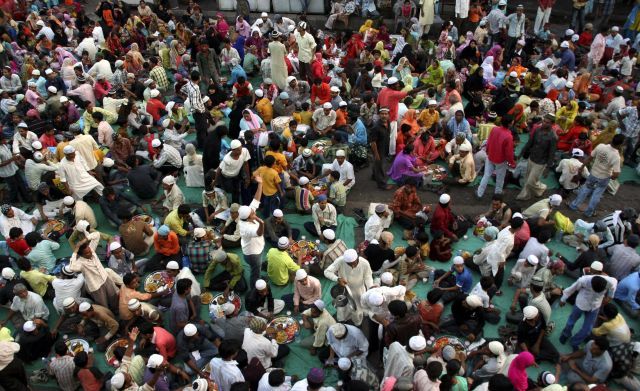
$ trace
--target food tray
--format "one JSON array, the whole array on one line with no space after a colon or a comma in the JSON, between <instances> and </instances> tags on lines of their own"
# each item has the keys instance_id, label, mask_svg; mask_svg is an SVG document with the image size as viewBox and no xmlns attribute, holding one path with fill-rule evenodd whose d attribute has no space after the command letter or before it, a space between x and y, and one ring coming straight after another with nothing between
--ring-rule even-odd
<instances>
[{"instance_id":1,"label":"food tray","mask_svg":"<svg viewBox=\"0 0 640 391\"><path fill-rule=\"evenodd\" d=\"M313 259L317 254L316 243L311 241L303 240L299 240L291 245L287 250L290 255L294 260L294 261L298 259L298 254L302 252L302 262L307 262Z\"/></svg>"},{"instance_id":2,"label":"food tray","mask_svg":"<svg viewBox=\"0 0 640 391\"><path fill-rule=\"evenodd\" d=\"M41 229L42 232L44 236L48 236L51 232L56 232L63 233L66 227L66 223L64 221L52 219L44 223Z\"/></svg>"},{"instance_id":3,"label":"food tray","mask_svg":"<svg viewBox=\"0 0 640 391\"><path fill-rule=\"evenodd\" d=\"M89 345L88 341L87 341L83 339L71 339L67 341L66 340L66 344L70 353L74 356L78 353L82 351L89 353L90 349L90 345Z\"/></svg>"},{"instance_id":4,"label":"food tray","mask_svg":"<svg viewBox=\"0 0 640 391\"><path fill-rule=\"evenodd\" d=\"M126 349L128 346L128 339L122 338L115 341L108 346L105 352L105 359L108 365L114 367L118 367L119 363L114 354L115 349L119 347L123 347Z\"/></svg>"},{"instance_id":5,"label":"food tray","mask_svg":"<svg viewBox=\"0 0 640 391\"><path fill-rule=\"evenodd\" d=\"M278 344L287 344L293 342L299 333L299 324L294 318L286 316L274 318L268 325L265 333L271 336L275 339Z\"/></svg>"},{"instance_id":6,"label":"food tray","mask_svg":"<svg viewBox=\"0 0 640 391\"><path fill-rule=\"evenodd\" d=\"M447 170L443 167L436 164L432 164L428 166L427 167L426 175L430 175L432 177L432 181L441 181L447 177Z\"/></svg>"},{"instance_id":7,"label":"food tray","mask_svg":"<svg viewBox=\"0 0 640 391\"><path fill-rule=\"evenodd\" d=\"M432 341L430 340L427 342L433 347L436 352L440 353L443 348L448 345L452 345L455 348L456 352L462 352L466 354L467 350L466 346L459 338L451 336L442 336Z\"/></svg>"},{"instance_id":8,"label":"food tray","mask_svg":"<svg viewBox=\"0 0 640 391\"><path fill-rule=\"evenodd\" d=\"M149 293L155 293L160 287L165 286L169 289L173 288L175 282L174 278L170 277L165 277L162 272L154 272L147 277L144 284L144 290Z\"/></svg>"},{"instance_id":9,"label":"food tray","mask_svg":"<svg viewBox=\"0 0 640 391\"><path fill-rule=\"evenodd\" d=\"M212 309L216 311L218 319L225 317L224 313L222 309L222 305L226 303L227 299L225 298L223 292L211 298L210 307L210 313ZM238 314L242 306L241 297L235 294L234 293L231 299L231 303L235 306L236 310L235 310L234 314ZM202 302L202 296L201 299Z\"/></svg>"},{"instance_id":10,"label":"food tray","mask_svg":"<svg viewBox=\"0 0 640 391\"><path fill-rule=\"evenodd\" d=\"M152 216L145 214L140 214L135 216L131 219L134 221L142 221L149 224L152 224L154 221Z\"/></svg>"},{"instance_id":11,"label":"food tray","mask_svg":"<svg viewBox=\"0 0 640 391\"><path fill-rule=\"evenodd\" d=\"M212 303L214 298L213 294L209 292L205 292L200 295L201 304L206 305L208 305Z\"/></svg>"}]
</instances>

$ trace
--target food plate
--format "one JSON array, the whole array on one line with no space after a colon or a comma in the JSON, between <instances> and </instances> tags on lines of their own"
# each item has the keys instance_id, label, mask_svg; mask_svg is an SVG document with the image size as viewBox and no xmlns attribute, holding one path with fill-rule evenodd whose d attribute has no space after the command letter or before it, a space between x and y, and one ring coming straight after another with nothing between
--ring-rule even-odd
<instances>
[{"instance_id":1,"label":"food plate","mask_svg":"<svg viewBox=\"0 0 640 391\"><path fill-rule=\"evenodd\" d=\"M225 298L223 293L221 293L212 298L211 302L209 303L212 307L216 307L215 309L217 312L217 317L225 317L224 313L222 310L222 305L226 303L227 299ZM238 314L242 306L241 298L235 294L230 294L230 298L231 302L236 307L234 314Z\"/></svg>"},{"instance_id":2,"label":"food plate","mask_svg":"<svg viewBox=\"0 0 640 391\"><path fill-rule=\"evenodd\" d=\"M431 176L432 177L432 181L441 181L445 178L447 177L447 170L443 167L436 164L432 164L428 166L427 165L427 169L426 174Z\"/></svg>"},{"instance_id":3,"label":"food plate","mask_svg":"<svg viewBox=\"0 0 640 391\"><path fill-rule=\"evenodd\" d=\"M287 344L293 342L299 333L299 324L295 319L291 317L284 316L274 318L268 325L266 330L268 335L275 339L278 344Z\"/></svg>"},{"instance_id":4,"label":"food plate","mask_svg":"<svg viewBox=\"0 0 640 391\"><path fill-rule=\"evenodd\" d=\"M466 354L467 352L465 345L459 338L451 336L442 336L430 342L432 346L436 352L441 352L442 348L448 345L452 345L455 348L456 352L462 352Z\"/></svg>"},{"instance_id":5,"label":"food plate","mask_svg":"<svg viewBox=\"0 0 640 391\"><path fill-rule=\"evenodd\" d=\"M297 260L300 253L302 256L302 262L307 262L313 259L317 254L317 250L315 242L305 240L301 240L294 243L289 247L288 252L293 259Z\"/></svg>"},{"instance_id":6,"label":"food plate","mask_svg":"<svg viewBox=\"0 0 640 391\"><path fill-rule=\"evenodd\" d=\"M89 342L83 339L71 339L67 341L66 340L66 344L70 353L75 356L75 354L76 354L82 351L89 353L90 347Z\"/></svg>"},{"instance_id":7,"label":"food plate","mask_svg":"<svg viewBox=\"0 0 640 391\"><path fill-rule=\"evenodd\" d=\"M48 221L44 223L41 229L44 236L47 236L52 233L60 233L64 232L66 228L66 224L64 221L58 220L53 219Z\"/></svg>"},{"instance_id":8,"label":"food plate","mask_svg":"<svg viewBox=\"0 0 640 391\"><path fill-rule=\"evenodd\" d=\"M133 217L132 220L137 221L142 221L146 223L151 224L153 223L153 217L149 215L145 214L140 214Z\"/></svg>"},{"instance_id":9,"label":"food plate","mask_svg":"<svg viewBox=\"0 0 640 391\"><path fill-rule=\"evenodd\" d=\"M115 349L119 347L123 347L126 349L128 345L128 339L122 338L115 341L109 345L105 352L105 357L107 364L113 367L118 367L119 363L114 354Z\"/></svg>"},{"instance_id":10,"label":"food plate","mask_svg":"<svg viewBox=\"0 0 640 391\"><path fill-rule=\"evenodd\" d=\"M212 303L214 298L212 293L208 292L207 292L200 294L201 304L206 305L208 305Z\"/></svg>"},{"instance_id":11,"label":"food plate","mask_svg":"<svg viewBox=\"0 0 640 391\"><path fill-rule=\"evenodd\" d=\"M155 293L160 287L165 286L169 289L173 288L175 282L174 278L168 276L164 277L163 272L155 272L146 277L144 288L146 292L151 293Z\"/></svg>"}]
</instances>

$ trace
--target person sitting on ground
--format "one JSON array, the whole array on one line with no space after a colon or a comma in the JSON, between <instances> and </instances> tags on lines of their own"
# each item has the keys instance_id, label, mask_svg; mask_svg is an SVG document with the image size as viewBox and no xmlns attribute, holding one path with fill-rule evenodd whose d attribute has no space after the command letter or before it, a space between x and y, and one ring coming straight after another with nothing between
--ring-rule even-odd
<instances>
[{"instance_id":1,"label":"person sitting on ground","mask_svg":"<svg viewBox=\"0 0 640 391\"><path fill-rule=\"evenodd\" d=\"M476 221L480 219L481 216L485 217L492 225L498 227L500 230L506 227L509 223L512 216L512 211L508 204L504 202L502 194L494 194L492 198L490 209L486 212L477 218L476 217Z\"/></svg>"},{"instance_id":2,"label":"person sitting on ground","mask_svg":"<svg viewBox=\"0 0 640 391\"><path fill-rule=\"evenodd\" d=\"M319 349L323 349L326 345L327 332L330 327L337 323L336 322L332 315L326 310L325 303L319 299L313 302L309 307L309 308L302 313L303 327L310 330L313 330L313 334L300 342L301 347L309 347L310 354L314 356L316 355Z\"/></svg>"},{"instance_id":3,"label":"person sitting on ground","mask_svg":"<svg viewBox=\"0 0 640 391\"><path fill-rule=\"evenodd\" d=\"M409 237L416 224L416 213L417 213L423 210L423 206L417 194L416 181L407 181L404 186L395 191L393 199L389 206L394 213L394 218L404 229L405 237Z\"/></svg>"},{"instance_id":4,"label":"person sitting on ground","mask_svg":"<svg viewBox=\"0 0 640 391\"><path fill-rule=\"evenodd\" d=\"M277 286L284 286L286 285L295 278L295 274L300 268L300 264L302 261L302 252L298 252L298 257L297 262L294 262L288 252L289 247L291 243L287 237L283 236L278 239L277 248L272 248L268 251L266 256L267 264L267 271L270 281Z\"/></svg>"},{"instance_id":5,"label":"person sitting on ground","mask_svg":"<svg viewBox=\"0 0 640 391\"><path fill-rule=\"evenodd\" d=\"M203 289L215 291L234 291L240 293L244 293L247 289L247 285L243 277L243 266L238 255L232 253L228 253L221 249L218 249L211 253L211 260L204 274L203 283ZM216 276L212 276L218 264L222 266L224 270Z\"/></svg>"},{"instance_id":6,"label":"person sitting on ground","mask_svg":"<svg viewBox=\"0 0 640 391\"><path fill-rule=\"evenodd\" d=\"M268 319L281 312L284 308L284 300L274 299L271 290L265 280L260 279L256 281L254 288L247 295L245 299L245 309L257 316L261 316Z\"/></svg>"},{"instance_id":7,"label":"person sitting on ground","mask_svg":"<svg viewBox=\"0 0 640 391\"><path fill-rule=\"evenodd\" d=\"M280 209L276 209L265 221L265 237L273 246L277 246L280 237L287 237L292 242L298 239L300 232L298 229L294 228L285 220L283 211Z\"/></svg>"},{"instance_id":8,"label":"person sitting on ground","mask_svg":"<svg viewBox=\"0 0 640 391\"><path fill-rule=\"evenodd\" d=\"M335 230L337 227L337 213L336 209L332 204L328 203L326 195L319 195L317 198L317 203L314 204L312 208L312 213L313 221L304 223L304 226L307 231L314 236L318 236L322 240L322 231L329 229Z\"/></svg>"}]
</instances>

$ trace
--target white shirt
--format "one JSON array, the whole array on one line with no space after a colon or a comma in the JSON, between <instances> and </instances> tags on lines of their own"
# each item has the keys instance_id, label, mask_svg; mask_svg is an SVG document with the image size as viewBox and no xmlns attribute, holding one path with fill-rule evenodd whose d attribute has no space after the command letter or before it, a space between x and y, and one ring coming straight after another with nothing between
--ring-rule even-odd
<instances>
[{"instance_id":1,"label":"white shirt","mask_svg":"<svg viewBox=\"0 0 640 391\"><path fill-rule=\"evenodd\" d=\"M52 286L55 292L55 296L53 302L55 308L61 313L63 312L63 302L66 298L71 297L77 300L81 297L81 290L84 284L84 278L82 274L78 274L76 278L64 279L57 278L52 281Z\"/></svg>"},{"instance_id":2,"label":"white shirt","mask_svg":"<svg viewBox=\"0 0 640 391\"><path fill-rule=\"evenodd\" d=\"M340 172L340 181L344 182L350 179L352 181L347 185L345 185L346 190L351 189L355 184L355 178L353 165L349 162L345 160L341 166L338 162L336 158L332 164L332 170Z\"/></svg>"},{"instance_id":3,"label":"white shirt","mask_svg":"<svg viewBox=\"0 0 640 391\"><path fill-rule=\"evenodd\" d=\"M24 167L27 184L30 189L36 191L41 180L42 174L48 171L55 171L58 169L57 165L50 165L43 163L38 163L31 159L27 159Z\"/></svg>"},{"instance_id":4,"label":"white shirt","mask_svg":"<svg viewBox=\"0 0 640 391\"><path fill-rule=\"evenodd\" d=\"M512 277L516 275L516 273L520 273L520 280L515 284L520 288L526 288L529 286L532 279L534 275L536 270L535 266L530 266L529 262L525 259L518 259L516 263L512 269L511 274Z\"/></svg>"},{"instance_id":5,"label":"white shirt","mask_svg":"<svg viewBox=\"0 0 640 391\"><path fill-rule=\"evenodd\" d=\"M174 184L168 192L164 190L165 199L162 205L165 209L172 210L177 209L180 205L184 203L184 196L181 190L177 184Z\"/></svg>"},{"instance_id":6,"label":"white shirt","mask_svg":"<svg viewBox=\"0 0 640 391\"><path fill-rule=\"evenodd\" d=\"M220 168L221 172L225 177L230 178L236 177L239 174L243 167L245 162L248 162L251 158L249 153L246 148L242 148L242 152L237 160L232 157L230 152L228 152L220 163Z\"/></svg>"},{"instance_id":7,"label":"white shirt","mask_svg":"<svg viewBox=\"0 0 640 391\"><path fill-rule=\"evenodd\" d=\"M111 81L113 76L113 72L111 68L111 64L105 59L104 59L97 62L88 70L88 74L94 77L101 75L105 76L107 81Z\"/></svg>"},{"instance_id":8,"label":"white shirt","mask_svg":"<svg viewBox=\"0 0 640 391\"><path fill-rule=\"evenodd\" d=\"M244 382L244 378L240 370L237 366L237 362L233 360L229 361L226 361L221 358L217 357L210 360L210 379L213 380L218 387L220 391L229 391L233 383L240 382Z\"/></svg>"},{"instance_id":9,"label":"white shirt","mask_svg":"<svg viewBox=\"0 0 640 391\"><path fill-rule=\"evenodd\" d=\"M397 378L402 377L412 377L414 370L414 365L413 363L414 355L408 352L405 347L398 342L393 342L389 347L386 355L384 358L384 377L393 376Z\"/></svg>"},{"instance_id":10,"label":"white shirt","mask_svg":"<svg viewBox=\"0 0 640 391\"><path fill-rule=\"evenodd\" d=\"M295 383L291 389L291 391L307 391L308 389L308 382L306 378L304 379L299 381ZM319 387L321 388L317 391L335 391L335 388L331 387Z\"/></svg>"},{"instance_id":11,"label":"white shirt","mask_svg":"<svg viewBox=\"0 0 640 391\"><path fill-rule=\"evenodd\" d=\"M154 158L153 165L154 167L158 168L162 166L166 163L177 168L182 168L182 158L178 150L172 146L167 144L163 144L162 149L159 155Z\"/></svg>"},{"instance_id":12,"label":"white shirt","mask_svg":"<svg viewBox=\"0 0 640 391\"><path fill-rule=\"evenodd\" d=\"M244 336L242 348L247 354L248 362L256 356L266 370L272 366L272 358L276 357L278 353L278 345L275 339L271 340L268 339L261 334L257 334L248 328L246 328L244 332Z\"/></svg>"},{"instance_id":13,"label":"white shirt","mask_svg":"<svg viewBox=\"0 0 640 391\"><path fill-rule=\"evenodd\" d=\"M259 223L240 220L239 225L242 251L244 255L255 255L263 253L265 242L264 235L259 235L257 234ZM254 199L249 206L255 211L259 208L260 204L257 200Z\"/></svg>"},{"instance_id":14,"label":"white shirt","mask_svg":"<svg viewBox=\"0 0 640 391\"><path fill-rule=\"evenodd\" d=\"M530 255L534 255L539 258L540 265L544 267L548 264L549 260L549 255L550 251L548 247L538 241L538 239L532 236L527 242L525 246L519 256L520 259L526 259Z\"/></svg>"},{"instance_id":15,"label":"white shirt","mask_svg":"<svg viewBox=\"0 0 640 391\"><path fill-rule=\"evenodd\" d=\"M305 31L304 37L297 30L294 35L299 49L298 54L298 58L300 62L311 63L316 47L316 43L314 38L310 33Z\"/></svg>"},{"instance_id":16,"label":"white shirt","mask_svg":"<svg viewBox=\"0 0 640 391\"><path fill-rule=\"evenodd\" d=\"M347 329L347 333L345 337L341 339L337 339L330 328L327 332L327 343L332 348L335 353L337 358L350 357L360 357L365 360L367 356L369 344L367 339L359 328L354 326L344 324ZM358 356L351 356L358 351L363 352Z\"/></svg>"},{"instance_id":17,"label":"white shirt","mask_svg":"<svg viewBox=\"0 0 640 391\"><path fill-rule=\"evenodd\" d=\"M594 291L591 286L591 281L595 275L586 275L581 277L569 287L564 290L561 300L562 302L566 302L567 300L573 293L578 292L576 299L575 304L580 310L589 312L600 308L605 294L612 298L613 298L617 284L616 280L610 277L604 276L600 276L608 280L607 289L599 293Z\"/></svg>"},{"instance_id":18,"label":"white shirt","mask_svg":"<svg viewBox=\"0 0 640 391\"><path fill-rule=\"evenodd\" d=\"M369 218L365 224L364 231L364 236L365 240L370 242L373 240L379 240L380 236L384 229L383 223L383 219L374 212Z\"/></svg>"},{"instance_id":19,"label":"white shirt","mask_svg":"<svg viewBox=\"0 0 640 391\"><path fill-rule=\"evenodd\" d=\"M27 137L22 137L19 131L16 131L13 137L12 150L14 154L19 154L21 147L26 149L30 151L33 151L32 143L35 141L38 141L38 136L33 132L27 130Z\"/></svg>"},{"instance_id":20,"label":"white shirt","mask_svg":"<svg viewBox=\"0 0 640 391\"><path fill-rule=\"evenodd\" d=\"M291 376L285 376L285 380L280 386L274 387L269 384L269 376L270 372L265 372L259 381L257 391L291 391Z\"/></svg>"},{"instance_id":21,"label":"white shirt","mask_svg":"<svg viewBox=\"0 0 640 391\"><path fill-rule=\"evenodd\" d=\"M385 286L381 287L371 288L361 296L361 305L364 312L371 320L375 321L373 317L376 315L381 316L390 316L388 309L388 305L391 301L396 300L404 301L406 291L406 287L399 285L398 286L392 287ZM377 292L382 295L384 299L382 305L378 306L371 305L369 301L369 297Z\"/></svg>"},{"instance_id":22,"label":"white shirt","mask_svg":"<svg viewBox=\"0 0 640 391\"><path fill-rule=\"evenodd\" d=\"M582 162L577 159L573 158L561 159L555 171L561 173L559 180L564 189L571 190L576 189L579 185L579 183L573 182L572 179L579 171L582 166ZM587 178L589 174L589 170L585 166L581 174L582 178Z\"/></svg>"},{"instance_id":23,"label":"white shirt","mask_svg":"<svg viewBox=\"0 0 640 391\"><path fill-rule=\"evenodd\" d=\"M483 308L488 308L490 304L490 298L486 291L481 286L480 282L478 282L473 288L470 293L470 295L475 295L479 296L482 300L483 305Z\"/></svg>"},{"instance_id":24,"label":"white shirt","mask_svg":"<svg viewBox=\"0 0 640 391\"><path fill-rule=\"evenodd\" d=\"M75 53L80 57L85 50L88 54L91 61L95 61L95 56L98 50L92 37L87 37L80 42L76 48Z\"/></svg>"},{"instance_id":25,"label":"white shirt","mask_svg":"<svg viewBox=\"0 0 640 391\"><path fill-rule=\"evenodd\" d=\"M48 26L44 26L39 31L36 37L37 38L38 38L43 35L47 37L49 40L53 40L55 36L55 34L53 30Z\"/></svg>"},{"instance_id":26,"label":"white shirt","mask_svg":"<svg viewBox=\"0 0 640 391\"><path fill-rule=\"evenodd\" d=\"M25 236L28 233L33 231L35 227L32 220L35 217L15 207L11 207L14 213L14 217L10 218L3 214L0 214L0 231L5 238L9 238L9 233L10 229L14 227L21 228Z\"/></svg>"},{"instance_id":27,"label":"white shirt","mask_svg":"<svg viewBox=\"0 0 640 391\"><path fill-rule=\"evenodd\" d=\"M95 41L100 45L102 45L105 41L104 33L102 27L98 26L94 26L93 30L92 31L92 36Z\"/></svg>"}]
</instances>

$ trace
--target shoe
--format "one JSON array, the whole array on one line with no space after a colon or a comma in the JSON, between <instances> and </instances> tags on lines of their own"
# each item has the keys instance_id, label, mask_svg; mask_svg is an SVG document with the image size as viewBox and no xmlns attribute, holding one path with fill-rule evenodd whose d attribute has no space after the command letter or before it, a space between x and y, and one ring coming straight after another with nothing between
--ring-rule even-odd
<instances>
[{"instance_id":1,"label":"shoe","mask_svg":"<svg viewBox=\"0 0 640 391\"><path fill-rule=\"evenodd\" d=\"M564 335L564 334L559 337L559 342L564 345L565 345L568 339L569 338Z\"/></svg>"}]
</instances>

